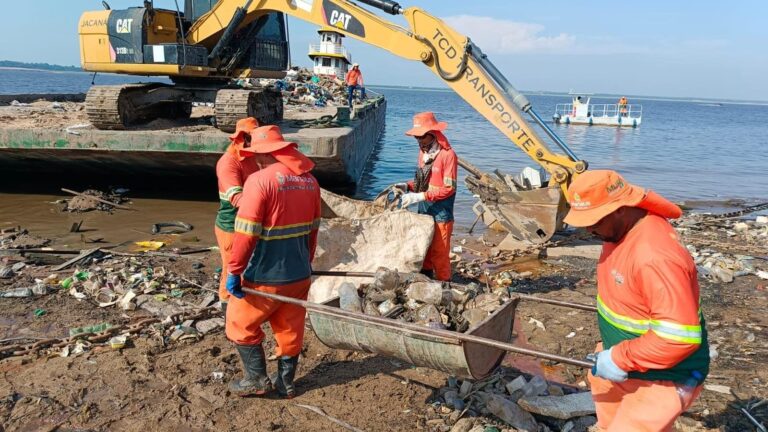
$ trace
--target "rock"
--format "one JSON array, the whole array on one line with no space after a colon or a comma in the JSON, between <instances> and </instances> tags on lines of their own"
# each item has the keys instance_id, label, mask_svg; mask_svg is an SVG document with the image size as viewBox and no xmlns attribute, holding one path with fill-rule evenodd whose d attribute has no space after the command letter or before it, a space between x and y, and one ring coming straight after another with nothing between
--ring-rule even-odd
<instances>
[{"instance_id":1,"label":"rock","mask_svg":"<svg viewBox=\"0 0 768 432\"><path fill-rule=\"evenodd\" d=\"M225 322L224 318L218 317L213 318L200 321L195 324L195 328L202 334L204 335L212 331L216 330L225 326Z\"/></svg>"},{"instance_id":2,"label":"rock","mask_svg":"<svg viewBox=\"0 0 768 432\"><path fill-rule=\"evenodd\" d=\"M456 422L450 430L450 432L469 432L473 428L474 424L474 419L468 418L461 418Z\"/></svg>"},{"instance_id":3,"label":"rock","mask_svg":"<svg viewBox=\"0 0 768 432\"><path fill-rule=\"evenodd\" d=\"M462 317L469 322L469 327L474 327L480 323L488 316L488 312L482 309L469 309L462 312Z\"/></svg>"},{"instance_id":4,"label":"rock","mask_svg":"<svg viewBox=\"0 0 768 432\"><path fill-rule=\"evenodd\" d=\"M548 389L548 384L545 379L539 376L534 376L525 386L523 389L523 393L525 397L532 396L538 396L544 393Z\"/></svg>"},{"instance_id":5,"label":"rock","mask_svg":"<svg viewBox=\"0 0 768 432\"><path fill-rule=\"evenodd\" d=\"M487 405L488 410L495 415L508 424L518 429L530 432L534 432L538 431L538 426L532 415L528 412L522 409L515 403L497 395L493 395Z\"/></svg>"},{"instance_id":6,"label":"rock","mask_svg":"<svg viewBox=\"0 0 768 432\"><path fill-rule=\"evenodd\" d=\"M514 395L517 391L519 398L522 394L522 389L528 384L524 376L521 375L516 378L508 383L507 383L505 387L509 395Z\"/></svg>"},{"instance_id":7,"label":"rock","mask_svg":"<svg viewBox=\"0 0 768 432\"><path fill-rule=\"evenodd\" d=\"M377 289L381 291L394 291L398 286L400 282L400 278L399 274L397 270L390 270L384 267L380 267L375 271L373 286Z\"/></svg>"},{"instance_id":8,"label":"rock","mask_svg":"<svg viewBox=\"0 0 768 432\"><path fill-rule=\"evenodd\" d=\"M582 392L563 396L526 396L518 401L519 406L526 411L533 413L565 420L595 413L595 406L590 392Z\"/></svg>"},{"instance_id":9,"label":"rock","mask_svg":"<svg viewBox=\"0 0 768 432\"><path fill-rule=\"evenodd\" d=\"M466 380L464 381L463 381L460 387L459 395L463 398L467 396L470 392L472 388L473 383L467 380Z\"/></svg>"},{"instance_id":10,"label":"rock","mask_svg":"<svg viewBox=\"0 0 768 432\"><path fill-rule=\"evenodd\" d=\"M493 312L498 308L501 303L499 297L491 293L484 293L479 295L475 298L473 302L475 308L479 308L488 312Z\"/></svg>"},{"instance_id":11,"label":"rock","mask_svg":"<svg viewBox=\"0 0 768 432\"><path fill-rule=\"evenodd\" d=\"M443 296L442 284L437 282L415 282L410 285L406 291L406 296L410 299L433 305L438 305L442 302Z\"/></svg>"},{"instance_id":12,"label":"rock","mask_svg":"<svg viewBox=\"0 0 768 432\"><path fill-rule=\"evenodd\" d=\"M427 304L422 307L416 311L416 318L418 322L423 323L431 323L429 322L438 323L442 323L440 312L438 310L433 304Z\"/></svg>"},{"instance_id":13,"label":"rock","mask_svg":"<svg viewBox=\"0 0 768 432\"><path fill-rule=\"evenodd\" d=\"M395 302L391 300L388 300L383 302L378 306L378 310L380 314L381 315L385 315L391 310L395 307L397 306Z\"/></svg>"},{"instance_id":14,"label":"rock","mask_svg":"<svg viewBox=\"0 0 768 432\"><path fill-rule=\"evenodd\" d=\"M17 272L24 268L26 265L26 263L24 262L17 262L11 266L11 269L15 272Z\"/></svg>"},{"instance_id":15,"label":"rock","mask_svg":"<svg viewBox=\"0 0 768 432\"><path fill-rule=\"evenodd\" d=\"M547 391L550 396L564 396L564 392L562 388L558 386L554 385L550 385Z\"/></svg>"},{"instance_id":16,"label":"rock","mask_svg":"<svg viewBox=\"0 0 768 432\"><path fill-rule=\"evenodd\" d=\"M13 270L9 267L4 267L0 268L0 279L8 279L12 278L15 274Z\"/></svg>"},{"instance_id":17,"label":"rock","mask_svg":"<svg viewBox=\"0 0 768 432\"><path fill-rule=\"evenodd\" d=\"M741 222L737 222L737 223L733 225L733 227L734 231L739 232L745 232L749 230L749 226L747 223Z\"/></svg>"},{"instance_id":18,"label":"rock","mask_svg":"<svg viewBox=\"0 0 768 432\"><path fill-rule=\"evenodd\" d=\"M597 260L602 252L602 245L598 244L582 244L578 245L551 247L546 249L546 255L550 258L556 258L566 256L573 256L587 258Z\"/></svg>"}]
</instances>

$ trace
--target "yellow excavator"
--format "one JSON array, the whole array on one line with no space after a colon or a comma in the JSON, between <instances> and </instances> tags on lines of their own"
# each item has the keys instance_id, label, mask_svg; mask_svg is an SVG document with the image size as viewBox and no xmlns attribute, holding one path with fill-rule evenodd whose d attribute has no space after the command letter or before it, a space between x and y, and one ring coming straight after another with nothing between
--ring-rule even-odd
<instances>
[{"instance_id":1,"label":"yellow excavator","mask_svg":"<svg viewBox=\"0 0 768 432\"><path fill-rule=\"evenodd\" d=\"M546 187L530 189L518 185L498 172L494 175L483 173L464 161L461 165L473 175L467 177L467 187L482 200L479 212L491 214L493 222L520 240L540 243L549 239L560 225L565 209L563 194L574 177L587 169L587 163L579 159L533 109L528 99L512 86L475 43L439 19L416 7L404 8L392 0L274 0L186 0L184 11L155 9L151 1L145 0L143 7L112 11L104 1L105 10L83 13L79 25L82 66L86 71L168 76L174 84L132 84L121 86L93 86L86 98L86 110L93 124L100 128L120 129L133 122L155 117L188 115L193 101L214 101L218 128L232 130L237 119L253 115L268 124L282 117L282 104L279 93L267 87L259 89L241 89L228 84L235 78L254 77L282 77L287 66L288 50L285 19L287 15L321 26L329 26L346 35L386 50L402 58L422 63L550 174ZM403 15L408 25L405 29L356 4L361 3L393 15ZM524 116L528 116L564 154L552 152Z\"/></svg>"}]
</instances>

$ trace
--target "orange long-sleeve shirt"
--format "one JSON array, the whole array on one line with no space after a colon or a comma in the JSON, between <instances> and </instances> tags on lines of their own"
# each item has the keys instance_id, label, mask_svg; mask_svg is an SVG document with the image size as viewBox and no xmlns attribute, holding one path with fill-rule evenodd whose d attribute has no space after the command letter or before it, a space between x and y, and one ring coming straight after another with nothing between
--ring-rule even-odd
<instances>
[{"instance_id":1,"label":"orange long-sleeve shirt","mask_svg":"<svg viewBox=\"0 0 768 432\"><path fill-rule=\"evenodd\" d=\"M228 268L231 274L242 275L245 281L273 285L282 285L309 278L311 274L311 265L317 245L317 235L321 213L320 188L316 180L310 173L296 174L282 163L278 162L250 176L246 181L235 223L235 231L232 250Z\"/></svg>"},{"instance_id":2,"label":"orange long-sleeve shirt","mask_svg":"<svg viewBox=\"0 0 768 432\"><path fill-rule=\"evenodd\" d=\"M663 217L650 213L642 219L617 243L605 243L597 268L599 325L605 348L613 347L612 358L621 369L630 372L630 377L645 379L665 379L682 382L689 378L694 369L706 376L709 362L706 332L699 306L699 288L695 265L686 248L681 244L673 227Z\"/></svg>"},{"instance_id":3,"label":"orange long-sleeve shirt","mask_svg":"<svg viewBox=\"0 0 768 432\"><path fill-rule=\"evenodd\" d=\"M216 222L216 226L225 231L230 232L234 232L234 225L238 204L241 198L244 184L247 178L259 169L253 157L247 157L242 159L237 156L234 148L230 146L217 162L216 169L220 206L217 215Z\"/></svg>"}]
</instances>

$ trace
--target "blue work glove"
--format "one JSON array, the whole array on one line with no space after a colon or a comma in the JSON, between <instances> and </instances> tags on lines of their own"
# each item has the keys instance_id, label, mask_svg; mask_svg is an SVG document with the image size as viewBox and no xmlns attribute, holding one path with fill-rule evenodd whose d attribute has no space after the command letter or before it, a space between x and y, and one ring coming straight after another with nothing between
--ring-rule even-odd
<instances>
[{"instance_id":1,"label":"blue work glove","mask_svg":"<svg viewBox=\"0 0 768 432\"><path fill-rule=\"evenodd\" d=\"M411 205L416 204L422 202L426 200L425 193L421 192L422 193L407 193L402 195L400 203L401 208L404 209Z\"/></svg>"},{"instance_id":2,"label":"blue work glove","mask_svg":"<svg viewBox=\"0 0 768 432\"><path fill-rule=\"evenodd\" d=\"M239 275L228 274L226 282L226 288L229 293L233 296L241 300L245 295L241 288L241 276Z\"/></svg>"},{"instance_id":3,"label":"blue work glove","mask_svg":"<svg viewBox=\"0 0 768 432\"><path fill-rule=\"evenodd\" d=\"M611 356L612 348L606 351L597 352L597 359L595 364L592 368L592 375L599 377L615 382L620 382L625 381L628 377L627 373L616 365Z\"/></svg>"}]
</instances>

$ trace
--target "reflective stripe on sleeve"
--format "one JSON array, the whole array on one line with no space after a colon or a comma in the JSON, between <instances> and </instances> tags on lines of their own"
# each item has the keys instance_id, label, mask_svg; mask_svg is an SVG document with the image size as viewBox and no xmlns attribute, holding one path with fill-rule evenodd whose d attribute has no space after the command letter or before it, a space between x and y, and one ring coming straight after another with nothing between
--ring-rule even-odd
<instances>
[{"instance_id":1,"label":"reflective stripe on sleeve","mask_svg":"<svg viewBox=\"0 0 768 432\"><path fill-rule=\"evenodd\" d=\"M236 217L234 227L235 232L251 236L259 236L263 231L262 224L257 222L246 219L240 217Z\"/></svg>"}]
</instances>

